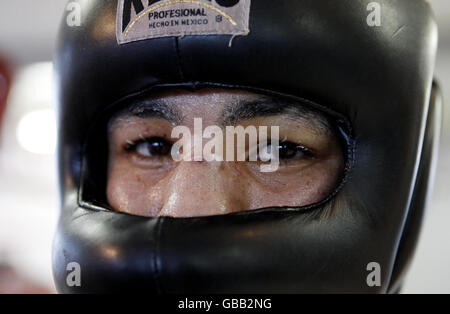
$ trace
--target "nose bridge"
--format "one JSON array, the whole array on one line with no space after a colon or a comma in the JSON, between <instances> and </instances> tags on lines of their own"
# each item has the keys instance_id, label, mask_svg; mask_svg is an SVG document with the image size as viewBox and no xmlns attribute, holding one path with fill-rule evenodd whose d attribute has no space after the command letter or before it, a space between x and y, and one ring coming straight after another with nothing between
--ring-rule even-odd
<instances>
[{"instance_id":1,"label":"nose bridge","mask_svg":"<svg viewBox=\"0 0 450 314\"><path fill-rule=\"evenodd\" d=\"M164 204L159 215L165 216L184 217L224 214L236 211L243 210L245 205L245 194L230 174L224 162L188 161L181 161L167 183L167 190L164 200Z\"/></svg>"}]
</instances>

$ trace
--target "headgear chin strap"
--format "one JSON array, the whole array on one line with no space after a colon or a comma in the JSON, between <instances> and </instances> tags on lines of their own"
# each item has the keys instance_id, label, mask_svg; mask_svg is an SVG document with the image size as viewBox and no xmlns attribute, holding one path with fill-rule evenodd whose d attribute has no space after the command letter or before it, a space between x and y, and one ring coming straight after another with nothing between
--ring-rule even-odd
<instances>
[{"instance_id":1,"label":"headgear chin strap","mask_svg":"<svg viewBox=\"0 0 450 314\"><path fill-rule=\"evenodd\" d=\"M69 26L64 19L55 60L59 97L59 165L61 189L61 216L54 244L53 268L57 287L60 292L104 292L203 293L398 292L416 244L433 177L440 121L440 95L432 85L437 39L437 29L429 4L422 0L379 0L377 6L371 1L244 0L228 1L163 1L92 0L80 2L80 26ZM301 100L344 117L350 144L347 158L352 164L340 189L325 202L302 208L276 208L219 216L186 219L137 217L109 210L105 202L106 122L116 106L123 100L168 87L198 89L205 87L217 87L247 90ZM80 281L70 281L68 275L79 265ZM192 22L178 25L169 24L178 19ZM183 11L186 6L194 11Z\"/></svg>"}]
</instances>

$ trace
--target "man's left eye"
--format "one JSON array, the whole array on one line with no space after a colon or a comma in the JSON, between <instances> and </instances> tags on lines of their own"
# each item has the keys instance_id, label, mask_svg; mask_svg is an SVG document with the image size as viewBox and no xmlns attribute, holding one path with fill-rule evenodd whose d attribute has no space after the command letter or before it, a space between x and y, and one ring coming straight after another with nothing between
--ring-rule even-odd
<instances>
[{"instance_id":1,"label":"man's left eye","mask_svg":"<svg viewBox=\"0 0 450 314\"><path fill-rule=\"evenodd\" d=\"M283 142L278 145L279 154L279 158L282 159L301 159L305 157L309 157L311 154L309 150L303 146L290 142Z\"/></svg>"},{"instance_id":2,"label":"man's left eye","mask_svg":"<svg viewBox=\"0 0 450 314\"><path fill-rule=\"evenodd\" d=\"M274 144L269 144L266 148L259 152L259 159L264 160L277 159L277 154L275 153L275 149L279 150L278 151L278 158L281 160L298 160L306 158L310 158L314 157L313 153L307 148L303 146L296 143L286 141L280 143L275 146Z\"/></svg>"},{"instance_id":3,"label":"man's left eye","mask_svg":"<svg viewBox=\"0 0 450 314\"><path fill-rule=\"evenodd\" d=\"M169 155L172 147L172 143L164 139L160 138L149 138L136 143L134 149L136 153L144 157L163 157Z\"/></svg>"}]
</instances>

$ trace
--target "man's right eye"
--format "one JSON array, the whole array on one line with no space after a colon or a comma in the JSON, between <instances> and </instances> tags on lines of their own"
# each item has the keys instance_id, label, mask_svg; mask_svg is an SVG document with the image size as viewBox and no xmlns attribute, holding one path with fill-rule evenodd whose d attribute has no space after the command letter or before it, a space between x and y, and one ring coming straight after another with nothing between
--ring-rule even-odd
<instances>
[{"instance_id":1,"label":"man's right eye","mask_svg":"<svg viewBox=\"0 0 450 314\"><path fill-rule=\"evenodd\" d=\"M157 137L150 138L139 140L138 142L132 143L127 147L127 151L133 152L133 151L137 153L140 157L148 158L153 157L164 157L169 155L173 144L165 139Z\"/></svg>"}]
</instances>

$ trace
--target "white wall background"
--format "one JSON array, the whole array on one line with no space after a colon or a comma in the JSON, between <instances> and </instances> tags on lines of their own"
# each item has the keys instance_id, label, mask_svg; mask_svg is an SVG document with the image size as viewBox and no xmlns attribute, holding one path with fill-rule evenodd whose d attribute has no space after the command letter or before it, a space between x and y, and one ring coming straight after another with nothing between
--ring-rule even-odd
<instances>
[{"instance_id":1,"label":"white wall background","mask_svg":"<svg viewBox=\"0 0 450 314\"><path fill-rule=\"evenodd\" d=\"M51 241L57 213L56 185L53 156L40 156L29 153L11 143L11 139L15 137L15 127L24 111L47 108L52 101L43 94L41 102L36 102L36 97L26 97L26 95L36 95L36 88L24 92L17 85L10 101L10 108L0 144L0 254L6 251L7 255L21 270L36 280L52 287L50 260ZM435 190L415 259L403 292L410 293L450 293L450 229L448 225L450 220L450 112L446 106L445 111L444 127ZM65 7L66 0L0 0L0 55L6 56L19 69L31 63L51 60L55 38L61 15ZM440 46L436 70L436 74L443 86L445 98L450 102L450 0L430 0L435 9L440 28ZM44 64L41 68L43 77L49 73L49 66ZM36 80L36 85L43 84L43 80ZM30 163L35 166L30 168Z\"/></svg>"}]
</instances>

